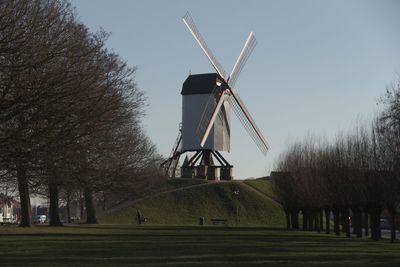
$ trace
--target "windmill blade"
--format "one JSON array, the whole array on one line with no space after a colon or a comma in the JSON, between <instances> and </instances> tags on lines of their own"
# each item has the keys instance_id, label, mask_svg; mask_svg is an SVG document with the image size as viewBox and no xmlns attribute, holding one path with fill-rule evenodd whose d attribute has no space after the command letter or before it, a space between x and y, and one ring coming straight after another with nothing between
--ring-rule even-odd
<instances>
[{"instance_id":1,"label":"windmill blade","mask_svg":"<svg viewBox=\"0 0 400 267\"><path fill-rule=\"evenodd\" d=\"M225 100L225 97L229 94L230 90L229 89L225 89L220 96L211 116L207 125L207 126L204 131L205 132L200 135L201 136L201 140L200 144L202 148L203 147L208 137L215 120L218 114L221 109L222 105Z\"/></svg>"},{"instance_id":2,"label":"windmill blade","mask_svg":"<svg viewBox=\"0 0 400 267\"><path fill-rule=\"evenodd\" d=\"M237 103L234 101L232 106L232 110L233 108L235 114L248 133L249 135L253 140L257 146L264 155L266 154L267 150L265 146L260 140L257 136L256 132L254 130L247 119L244 114L241 110Z\"/></svg>"},{"instance_id":3,"label":"windmill blade","mask_svg":"<svg viewBox=\"0 0 400 267\"><path fill-rule=\"evenodd\" d=\"M202 138L207 128L213 114L215 106L215 104L219 99L222 93L223 92L216 87L212 92L209 97L205 106L198 126L196 130L196 133L200 139Z\"/></svg>"},{"instance_id":4,"label":"windmill blade","mask_svg":"<svg viewBox=\"0 0 400 267\"><path fill-rule=\"evenodd\" d=\"M254 121L249 112L240 98L238 94L237 94L232 91L230 91L234 99L232 107L236 115L248 133L264 155L265 155L269 148L269 145Z\"/></svg>"},{"instance_id":5,"label":"windmill blade","mask_svg":"<svg viewBox=\"0 0 400 267\"><path fill-rule=\"evenodd\" d=\"M185 24L203 51L204 52L218 74L224 79L225 79L226 72L225 71L215 57L207 45L197 28L189 12L188 11L182 19Z\"/></svg>"},{"instance_id":6,"label":"windmill blade","mask_svg":"<svg viewBox=\"0 0 400 267\"><path fill-rule=\"evenodd\" d=\"M252 31L250 33L241 51L237 60L234 65L230 74L228 78L228 83L231 88L233 88L236 82L238 77L244 66L250 55L254 49L257 43L257 41Z\"/></svg>"}]
</instances>

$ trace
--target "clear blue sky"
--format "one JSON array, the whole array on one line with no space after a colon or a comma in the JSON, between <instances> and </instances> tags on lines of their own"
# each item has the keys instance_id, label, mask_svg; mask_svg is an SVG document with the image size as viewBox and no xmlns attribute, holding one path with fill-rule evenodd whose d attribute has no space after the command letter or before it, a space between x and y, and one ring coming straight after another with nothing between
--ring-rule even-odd
<instances>
[{"instance_id":1,"label":"clear blue sky","mask_svg":"<svg viewBox=\"0 0 400 267\"><path fill-rule=\"evenodd\" d=\"M181 87L189 72L196 73L213 72L213 69L181 20L186 11L190 11L199 29L209 46L225 69L229 72L249 32L254 31L258 44L238 79L236 89L272 147L265 158L234 116L232 124L231 152L227 157L234 166L234 176L239 179L266 175L272 169L276 158L289 142L311 133L319 135L333 136L340 130L350 129L359 117L370 118L377 109L376 102L384 93L386 86L400 77L400 1L395 0L297 1L266 0L240 1L236 0L202 1L171 0L167 1L144 0L140 1L75 0L71 2L76 8L80 18L93 32L101 27L112 34L106 44L133 66L138 66L136 77L138 85L148 96L147 116L142 123L161 154L168 155L178 132L178 125L181 119Z\"/></svg>"}]
</instances>

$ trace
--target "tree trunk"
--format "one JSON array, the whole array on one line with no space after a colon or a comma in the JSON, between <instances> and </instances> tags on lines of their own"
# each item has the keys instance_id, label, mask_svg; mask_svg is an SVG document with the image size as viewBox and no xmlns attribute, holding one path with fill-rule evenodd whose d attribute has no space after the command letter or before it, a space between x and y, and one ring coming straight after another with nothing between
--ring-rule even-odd
<instances>
[{"instance_id":1,"label":"tree trunk","mask_svg":"<svg viewBox=\"0 0 400 267\"><path fill-rule=\"evenodd\" d=\"M55 171L52 171L52 172L48 179L49 193L49 200L50 204L49 211L49 226L63 226L59 216L59 194L57 181L57 177Z\"/></svg>"},{"instance_id":2,"label":"tree trunk","mask_svg":"<svg viewBox=\"0 0 400 267\"><path fill-rule=\"evenodd\" d=\"M103 197L102 201L103 199L102 203L103 205L102 206L102 210L105 211L106 209L106 194L107 193L103 192Z\"/></svg>"},{"instance_id":3,"label":"tree trunk","mask_svg":"<svg viewBox=\"0 0 400 267\"><path fill-rule=\"evenodd\" d=\"M303 220L302 225L302 229L303 231L307 231L308 229L308 221L309 217L308 216L308 212L304 209L302 209L302 220L303 218L302 222Z\"/></svg>"},{"instance_id":4,"label":"tree trunk","mask_svg":"<svg viewBox=\"0 0 400 267\"><path fill-rule=\"evenodd\" d=\"M377 235L378 239L381 239L381 223L380 221L381 209L379 206L376 211L376 222L377 228L376 226Z\"/></svg>"},{"instance_id":5,"label":"tree trunk","mask_svg":"<svg viewBox=\"0 0 400 267\"><path fill-rule=\"evenodd\" d=\"M374 240L379 240L381 237L380 222L380 218L381 208L377 206L371 208L371 239Z\"/></svg>"},{"instance_id":6,"label":"tree trunk","mask_svg":"<svg viewBox=\"0 0 400 267\"><path fill-rule=\"evenodd\" d=\"M346 233L345 224L345 218L343 213L344 209L343 208L339 211L340 213L340 219L341 231L342 233Z\"/></svg>"},{"instance_id":7,"label":"tree trunk","mask_svg":"<svg viewBox=\"0 0 400 267\"><path fill-rule=\"evenodd\" d=\"M358 238L361 238L362 236L362 222L363 218L362 209L360 209L362 208L358 209L358 227L357 232L356 234Z\"/></svg>"},{"instance_id":8,"label":"tree trunk","mask_svg":"<svg viewBox=\"0 0 400 267\"><path fill-rule=\"evenodd\" d=\"M316 232L320 233L321 229L320 228L320 215L319 210L317 210L315 211L314 220L314 228Z\"/></svg>"},{"instance_id":9,"label":"tree trunk","mask_svg":"<svg viewBox=\"0 0 400 267\"><path fill-rule=\"evenodd\" d=\"M98 220L97 220L95 208L93 198L92 193L90 189L86 187L84 190L84 195L86 207L86 223L89 224L98 224Z\"/></svg>"},{"instance_id":10,"label":"tree trunk","mask_svg":"<svg viewBox=\"0 0 400 267\"><path fill-rule=\"evenodd\" d=\"M369 211L367 210L365 210L364 221L365 232L365 236L369 236Z\"/></svg>"},{"instance_id":11,"label":"tree trunk","mask_svg":"<svg viewBox=\"0 0 400 267\"><path fill-rule=\"evenodd\" d=\"M374 212L372 208L371 210L370 217L370 223L371 235L371 239L373 240L377 240L378 238L376 236L376 221L375 217L376 217Z\"/></svg>"},{"instance_id":12,"label":"tree trunk","mask_svg":"<svg viewBox=\"0 0 400 267\"><path fill-rule=\"evenodd\" d=\"M32 215L30 199L29 193L29 189L28 180L26 174L26 169L23 165L18 165L17 168L17 173L18 187L20 200L21 210L21 217L20 226L23 227L31 227L32 223Z\"/></svg>"},{"instance_id":13,"label":"tree trunk","mask_svg":"<svg viewBox=\"0 0 400 267\"><path fill-rule=\"evenodd\" d=\"M308 214L308 229L309 231L313 231L314 229L314 215L312 211L309 211Z\"/></svg>"},{"instance_id":14,"label":"tree trunk","mask_svg":"<svg viewBox=\"0 0 400 267\"><path fill-rule=\"evenodd\" d=\"M330 234L330 214L331 212L329 208L325 208L325 221L326 227L325 227L326 229L325 230L326 234Z\"/></svg>"},{"instance_id":15,"label":"tree trunk","mask_svg":"<svg viewBox=\"0 0 400 267\"><path fill-rule=\"evenodd\" d=\"M340 234L340 216L339 209L337 208L333 208L334 222L334 231L337 236L341 235Z\"/></svg>"},{"instance_id":16,"label":"tree trunk","mask_svg":"<svg viewBox=\"0 0 400 267\"><path fill-rule=\"evenodd\" d=\"M358 209L357 218L357 222L358 222L356 235L357 235L358 238L362 238L362 224L363 216L362 209L360 208Z\"/></svg>"},{"instance_id":17,"label":"tree trunk","mask_svg":"<svg viewBox=\"0 0 400 267\"><path fill-rule=\"evenodd\" d=\"M289 229L291 228L290 211L288 208L284 208L286 220L286 228Z\"/></svg>"},{"instance_id":18,"label":"tree trunk","mask_svg":"<svg viewBox=\"0 0 400 267\"><path fill-rule=\"evenodd\" d=\"M396 238L396 221L395 219L396 215L396 211L395 204L388 209L390 214L390 219L391 237L391 243L395 243L394 242Z\"/></svg>"},{"instance_id":19,"label":"tree trunk","mask_svg":"<svg viewBox=\"0 0 400 267\"><path fill-rule=\"evenodd\" d=\"M377 235L380 240L382 238L381 231L381 223L380 219L381 209L379 209L379 212L377 218Z\"/></svg>"},{"instance_id":20,"label":"tree trunk","mask_svg":"<svg viewBox=\"0 0 400 267\"><path fill-rule=\"evenodd\" d=\"M349 217L349 210L348 208L344 208L343 210L342 208L342 215L343 229L345 233L347 238L349 238L351 234L350 232Z\"/></svg>"},{"instance_id":21,"label":"tree trunk","mask_svg":"<svg viewBox=\"0 0 400 267\"><path fill-rule=\"evenodd\" d=\"M323 225L324 227L323 220L323 209L321 209L318 211L319 219L319 225L320 231L323 231L324 230Z\"/></svg>"},{"instance_id":22,"label":"tree trunk","mask_svg":"<svg viewBox=\"0 0 400 267\"><path fill-rule=\"evenodd\" d=\"M351 223L350 228L352 227L353 229L352 234L356 234L357 230L357 218L356 213L357 213L356 209L358 208L352 207L351 210L353 212L353 216L351 220Z\"/></svg>"},{"instance_id":23,"label":"tree trunk","mask_svg":"<svg viewBox=\"0 0 400 267\"><path fill-rule=\"evenodd\" d=\"M71 217L71 202L69 192L67 195L66 207L67 213L67 222L70 223L72 222Z\"/></svg>"},{"instance_id":24,"label":"tree trunk","mask_svg":"<svg viewBox=\"0 0 400 267\"><path fill-rule=\"evenodd\" d=\"M353 214L353 218L352 222L353 230L353 234L354 234L359 238L363 237L362 236L362 210L358 207L354 207L352 208Z\"/></svg>"},{"instance_id":25,"label":"tree trunk","mask_svg":"<svg viewBox=\"0 0 400 267\"><path fill-rule=\"evenodd\" d=\"M299 210L297 209L292 209L291 212L291 224L293 229L299 230Z\"/></svg>"},{"instance_id":26,"label":"tree trunk","mask_svg":"<svg viewBox=\"0 0 400 267\"><path fill-rule=\"evenodd\" d=\"M80 197L79 201L80 205L80 222L83 222L85 214L84 203L85 202L84 199L82 191L80 191Z\"/></svg>"}]
</instances>

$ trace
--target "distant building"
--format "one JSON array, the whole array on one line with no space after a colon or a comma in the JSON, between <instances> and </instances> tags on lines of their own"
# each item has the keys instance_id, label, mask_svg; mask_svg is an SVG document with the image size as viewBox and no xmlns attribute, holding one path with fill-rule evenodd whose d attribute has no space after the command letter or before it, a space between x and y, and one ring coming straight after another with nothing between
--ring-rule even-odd
<instances>
[{"instance_id":1,"label":"distant building","mask_svg":"<svg viewBox=\"0 0 400 267\"><path fill-rule=\"evenodd\" d=\"M7 196L1 193L0 194L0 223L14 223L19 221L20 211L20 203L17 201L12 198L14 197Z\"/></svg>"}]
</instances>

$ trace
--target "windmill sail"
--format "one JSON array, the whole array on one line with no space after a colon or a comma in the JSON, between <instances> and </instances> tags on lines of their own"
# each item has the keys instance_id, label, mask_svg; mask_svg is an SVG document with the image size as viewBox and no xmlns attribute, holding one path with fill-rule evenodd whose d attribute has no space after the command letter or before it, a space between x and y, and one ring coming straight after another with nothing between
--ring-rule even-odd
<instances>
[{"instance_id":1,"label":"windmill sail","mask_svg":"<svg viewBox=\"0 0 400 267\"><path fill-rule=\"evenodd\" d=\"M233 96L232 107L236 116L260 150L265 156L269 148L269 145L262 134L251 115L238 95L231 90L227 88L223 93L214 109L211 117L204 132L201 136L201 140L200 145L204 146L216 118L221 109L223 102L226 101L226 97L231 95Z\"/></svg>"},{"instance_id":2,"label":"windmill sail","mask_svg":"<svg viewBox=\"0 0 400 267\"><path fill-rule=\"evenodd\" d=\"M203 111L196 133L200 139L203 137L206 130L213 115L216 104L220 99L222 92L216 87L211 94Z\"/></svg>"},{"instance_id":3,"label":"windmill sail","mask_svg":"<svg viewBox=\"0 0 400 267\"><path fill-rule=\"evenodd\" d=\"M251 116L249 112L240 98L239 95L231 91L232 96L234 101L232 101L233 105L232 104L234 112L248 133L256 144L260 150L264 155L266 154L269 148L269 144L268 143L265 139L258 127Z\"/></svg>"},{"instance_id":4,"label":"windmill sail","mask_svg":"<svg viewBox=\"0 0 400 267\"><path fill-rule=\"evenodd\" d=\"M185 24L205 54L219 75L224 78L226 74L225 70L224 70L211 51L208 47L202 36L198 30L189 12L188 11L182 19Z\"/></svg>"},{"instance_id":5,"label":"windmill sail","mask_svg":"<svg viewBox=\"0 0 400 267\"><path fill-rule=\"evenodd\" d=\"M201 136L201 140L200 145L203 147L207 139L211 129L217 116L220 111L223 104L229 94L229 89L225 89L219 97L218 101L213 111L209 121L206 128L205 128L204 132Z\"/></svg>"},{"instance_id":6,"label":"windmill sail","mask_svg":"<svg viewBox=\"0 0 400 267\"><path fill-rule=\"evenodd\" d=\"M251 32L248 37L241 51L237 60L234 65L230 74L228 78L228 83L231 88L233 88L236 82L238 77L244 66L244 65L252 52L257 44L257 41L253 33L254 32Z\"/></svg>"},{"instance_id":7,"label":"windmill sail","mask_svg":"<svg viewBox=\"0 0 400 267\"><path fill-rule=\"evenodd\" d=\"M224 90L224 89L228 88L228 86L223 78L224 77L218 77L216 80L216 85L211 93L205 106L199 123L197 128L196 133L200 140L202 138L208 126L216 106L216 104L220 99Z\"/></svg>"},{"instance_id":8,"label":"windmill sail","mask_svg":"<svg viewBox=\"0 0 400 267\"><path fill-rule=\"evenodd\" d=\"M225 72L210 50L202 37L188 11L182 19L189 30L223 81L224 88L215 89L212 93L205 108L196 132L200 137L200 144L203 148L214 124L216 118L222 107L224 102L228 99L233 98L232 107L236 115L250 136L264 155L270 147L239 96L232 89L236 83L237 79L250 55L258 42L251 31L228 78L226 79Z\"/></svg>"}]
</instances>

